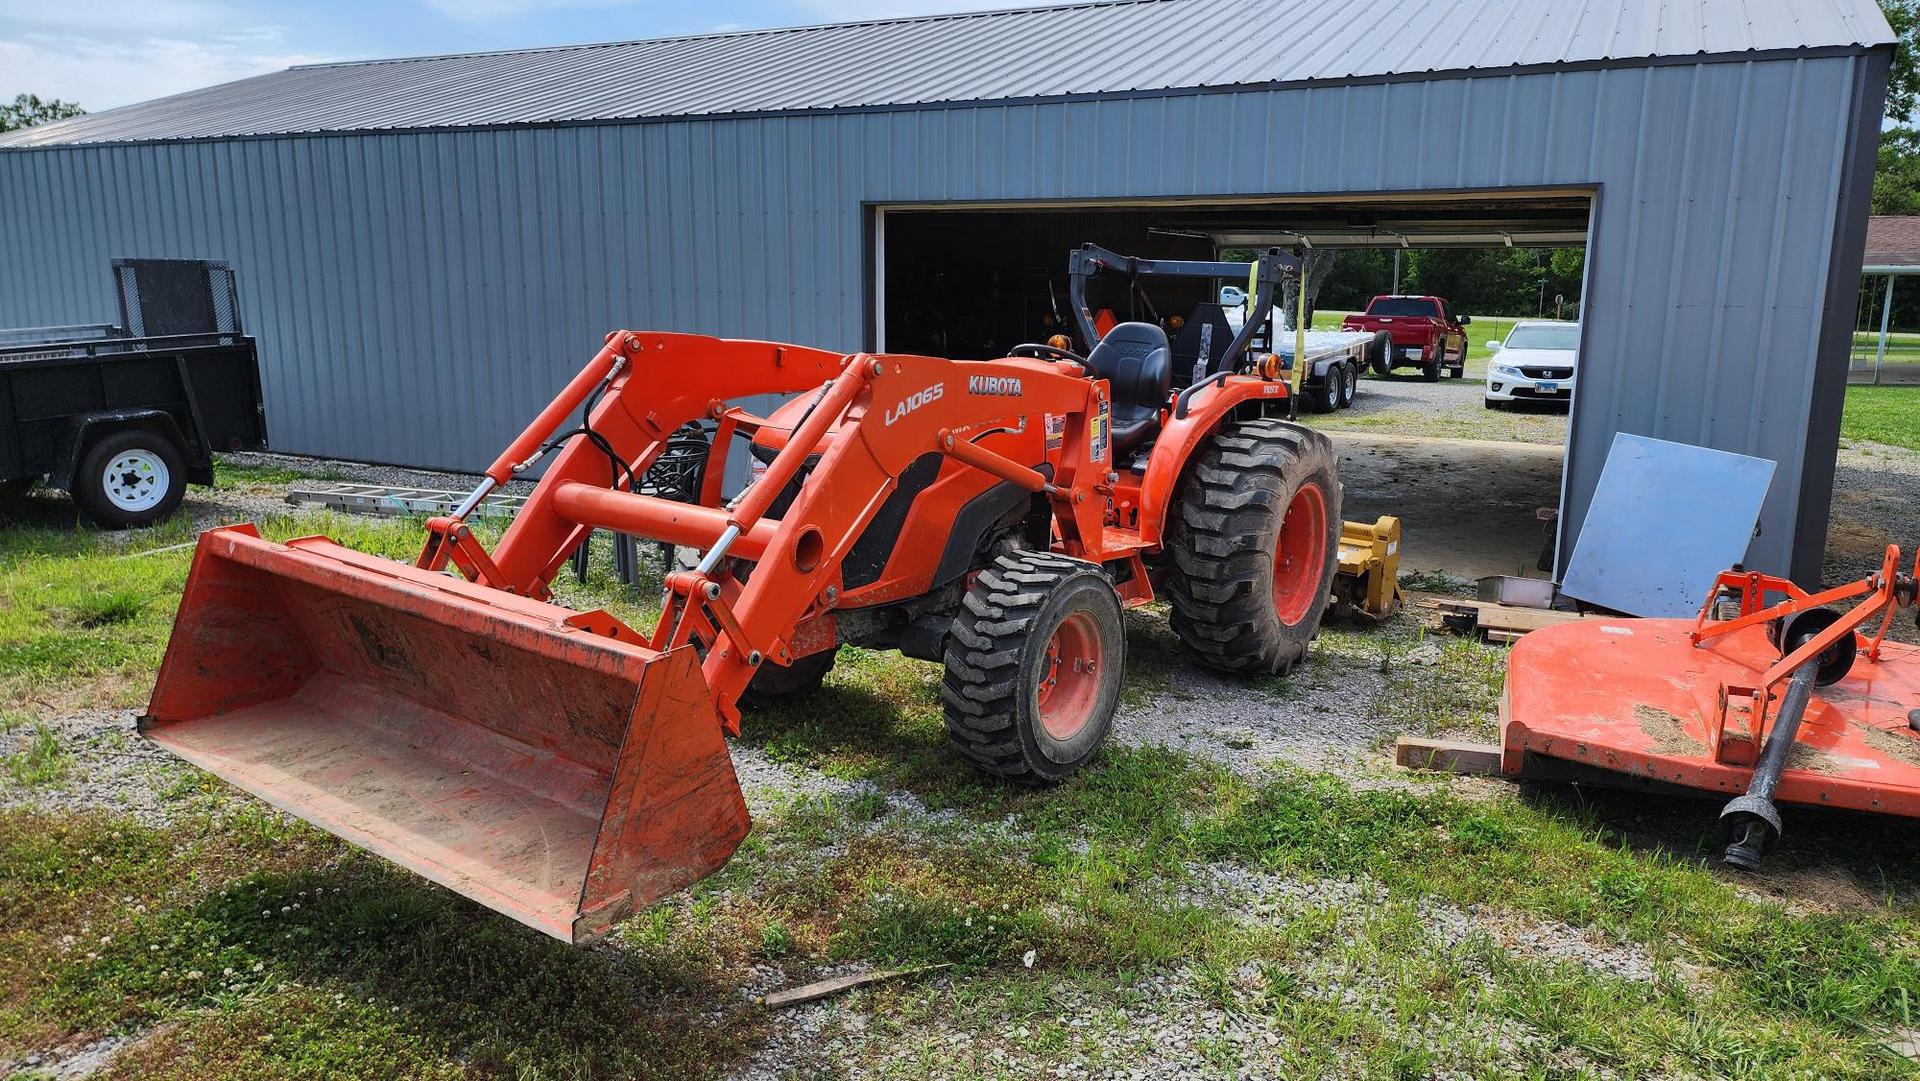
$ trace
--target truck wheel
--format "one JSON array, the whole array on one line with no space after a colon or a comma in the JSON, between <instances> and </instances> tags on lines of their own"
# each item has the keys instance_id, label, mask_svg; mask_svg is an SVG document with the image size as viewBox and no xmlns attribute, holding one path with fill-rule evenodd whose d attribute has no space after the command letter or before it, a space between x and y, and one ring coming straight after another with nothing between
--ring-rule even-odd
<instances>
[{"instance_id":1,"label":"truck wheel","mask_svg":"<svg viewBox=\"0 0 1920 1081\"><path fill-rule=\"evenodd\" d=\"M1442 361L1436 358L1433 362L1421 365L1421 376L1424 382L1435 383L1440 380L1442 372Z\"/></svg>"},{"instance_id":2,"label":"truck wheel","mask_svg":"<svg viewBox=\"0 0 1920 1081\"><path fill-rule=\"evenodd\" d=\"M73 479L72 494L83 515L102 528L120 529L144 526L169 516L179 505L186 489L185 466L179 449L166 437L146 429L126 429L110 433L94 442L83 457Z\"/></svg>"},{"instance_id":3,"label":"truck wheel","mask_svg":"<svg viewBox=\"0 0 1920 1081\"><path fill-rule=\"evenodd\" d=\"M1110 580L1094 564L1048 552L1019 551L1000 555L974 580L954 621L945 656L945 675L941 690L947 731L956 750L981 770L1029 785L1064 780L1093 757L1110 732L1124 671L1125 635L1120 603Z\"/></svg>"},{"instance_id":4,"label":"truck wheel","mask_svg":"<svg viewBox=\"0 0 1920 1081\"><path fill-rule=\"evenodd\" d=\"M1359 365L1355 363L1345 366L1343 374L1343 383L1340 402L1340 408L1348 408L1352 406L1357 396L1357 387L1360 377Z\"/></svg>"},{"instance_id":5,"label":"truck wheel","mask_svg":"<svg viewBox=\"0 0 1920 1081\"><path fill-rule=\"evenodd\" d=\"M762 708L789 698L810 693L818 689L834 666L837 656L837 646L793 660L793 664L782 666L765 661L755 673L738 700L746 708Z\"/></svg>"},{"instance_id":6,"label":"truck wheel","mask_svg":"<svg viewBox=\"0 0 1920 1081\"><path fill-rule=\"evenodd\" d=\"M1226 427L1216 434L1194 460L1169 527L1171 564L1167 580L1173 630L1207 665L1230 672L1284 673L1303 657L1327 607L1337 565L1342 500L1332 445L1325 436L1295 424L1263 419Z\"/></svg>"},{"instance_id":7,"label":"truck wheel","mask_svg":"<svg viewBox=\"0 0 1920 1081\"><path fill-rule=\"evenodd\" d=\"M1323 375L1317 387L1305 388L1306 405L1312 413L1330 413L1338 408L1341 395L1341 379L1342 367L1333 364Z\"/></svg>"}]
</instances>

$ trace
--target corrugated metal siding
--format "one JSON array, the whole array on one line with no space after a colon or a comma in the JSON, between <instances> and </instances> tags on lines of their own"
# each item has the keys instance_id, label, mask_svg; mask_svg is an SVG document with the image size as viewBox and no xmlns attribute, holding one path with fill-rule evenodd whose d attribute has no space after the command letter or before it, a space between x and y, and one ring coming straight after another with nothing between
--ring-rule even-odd
<instances>
[{"instance_id":1,"label":"corrugated metal siding","mask_svg":"<svg viewBox=\"0 0 1920 1081\"><path fill-rule=\"evenodd\" d=\"M1624 0L1611 4L1574 0L1126 0L1118 2L546 49L301 67L2 136L0 147L354 130L470 126L923 104L1229 86L1644 58L1889 44L1894 40L1875 0Z\"/></svg>"},{"instance_id":2,"label":"corrugated metal siding","mask_svg":"<svg viewBox=\"0 0 1920 1081\"><path fill-rule=\"evenodd\" d=\"M1843 171L1844 126L1862 69L1885 56L1570 71L1176 97L620 126L80 148L0 155L0 326L100 320L114 310L107 268L113 256L209 257L235 263L247 326L261 338L271 429L281 449L461 469L483 464L614 326L654 327L854 348L863 345L863 202L1008 200L1598 185L1587 291L1586 369L1571 444L1566 511L1577 526L1615 430L1640 433L1769 457L1781 464L1753 556L1758 566L1786 569Z\"/></svg>"}]
</instances>

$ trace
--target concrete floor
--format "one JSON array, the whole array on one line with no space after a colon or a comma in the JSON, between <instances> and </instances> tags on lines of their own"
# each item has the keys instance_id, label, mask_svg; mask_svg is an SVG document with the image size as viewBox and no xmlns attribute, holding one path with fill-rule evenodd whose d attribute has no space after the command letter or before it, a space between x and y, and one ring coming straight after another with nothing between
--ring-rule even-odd
<instances>
[{"instance_id":1,"label":"concrete floor","mask_svg":"<svg viewBox=\"0 0 1920 1081\"><path fill-rule=\"evenodd\" d=\"M1557 506L1565 451L1560 446L1342 431L1330 431L1340 457L1344 518L1366 522L1386 513L1399 516L1403 527L1402 572L1439 572L1468 580L1495 574L1546 577L1535 568L1547 534L1535 511Z\"/></svg>"}]
</instances>

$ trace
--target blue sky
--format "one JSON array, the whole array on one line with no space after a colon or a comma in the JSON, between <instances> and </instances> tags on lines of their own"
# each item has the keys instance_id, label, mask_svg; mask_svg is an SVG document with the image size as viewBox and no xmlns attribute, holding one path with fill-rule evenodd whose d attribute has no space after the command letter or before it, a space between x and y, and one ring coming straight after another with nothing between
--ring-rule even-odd
<instances>
[{"instance_id":1,"label":"blue sky","mask_svg":"<svg viewBox=\"0 0 1920 1081\"><path fill-rule=\"evenodd\" d=\"M0 0L0 101L25 91L72 101L95 111L308 62L565 44L999 7L1034 6L1036 0L641 0L329 0L325 2L253 0Z\"/></svg>"}]
</instances>

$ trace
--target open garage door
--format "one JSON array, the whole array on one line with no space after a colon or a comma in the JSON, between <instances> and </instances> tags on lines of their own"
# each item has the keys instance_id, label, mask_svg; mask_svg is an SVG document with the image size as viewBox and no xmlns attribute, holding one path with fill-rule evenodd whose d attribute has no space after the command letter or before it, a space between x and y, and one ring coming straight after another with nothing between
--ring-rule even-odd
<instances>
[{"instance_id":1,"label":"open garage door","mask_svg":"<svg viewBox=\"0 0 1920 1081\"><path fill-rule=\"evenodd\" d=\"M1065 333L1083 348L1068 302L1068 252L1088 241L1129 256L1213 260L1231 250L1257 248L1540 248L1582 246L1588 239L1592 192L1558 191L1430 196L1355 196L1332 200L1150 201L1040 206L875 206L872 345L878 349L976 359L999 356L1014 345ZM1551 533L1538 513L1561 505L1567 416L1542 407L1486 410L1487 333L1504 334L1512 321L1467 311L1477 322L1469 328L1465 378L1429 384L1411 372L1360 380L1350 409L1302 420L1329 431L1342 451L1348 518L1399 515L1407 530L1405 570L1468 577L1495 574L1535 574ZM1242 282L1156 281L1146 295L1098 278L1089 305L1120 320L1186 321L1200 304L1219 302L1219 287ZM1315 328L1339 326L1324 297Z\"/></svg>"}]
</instances>

